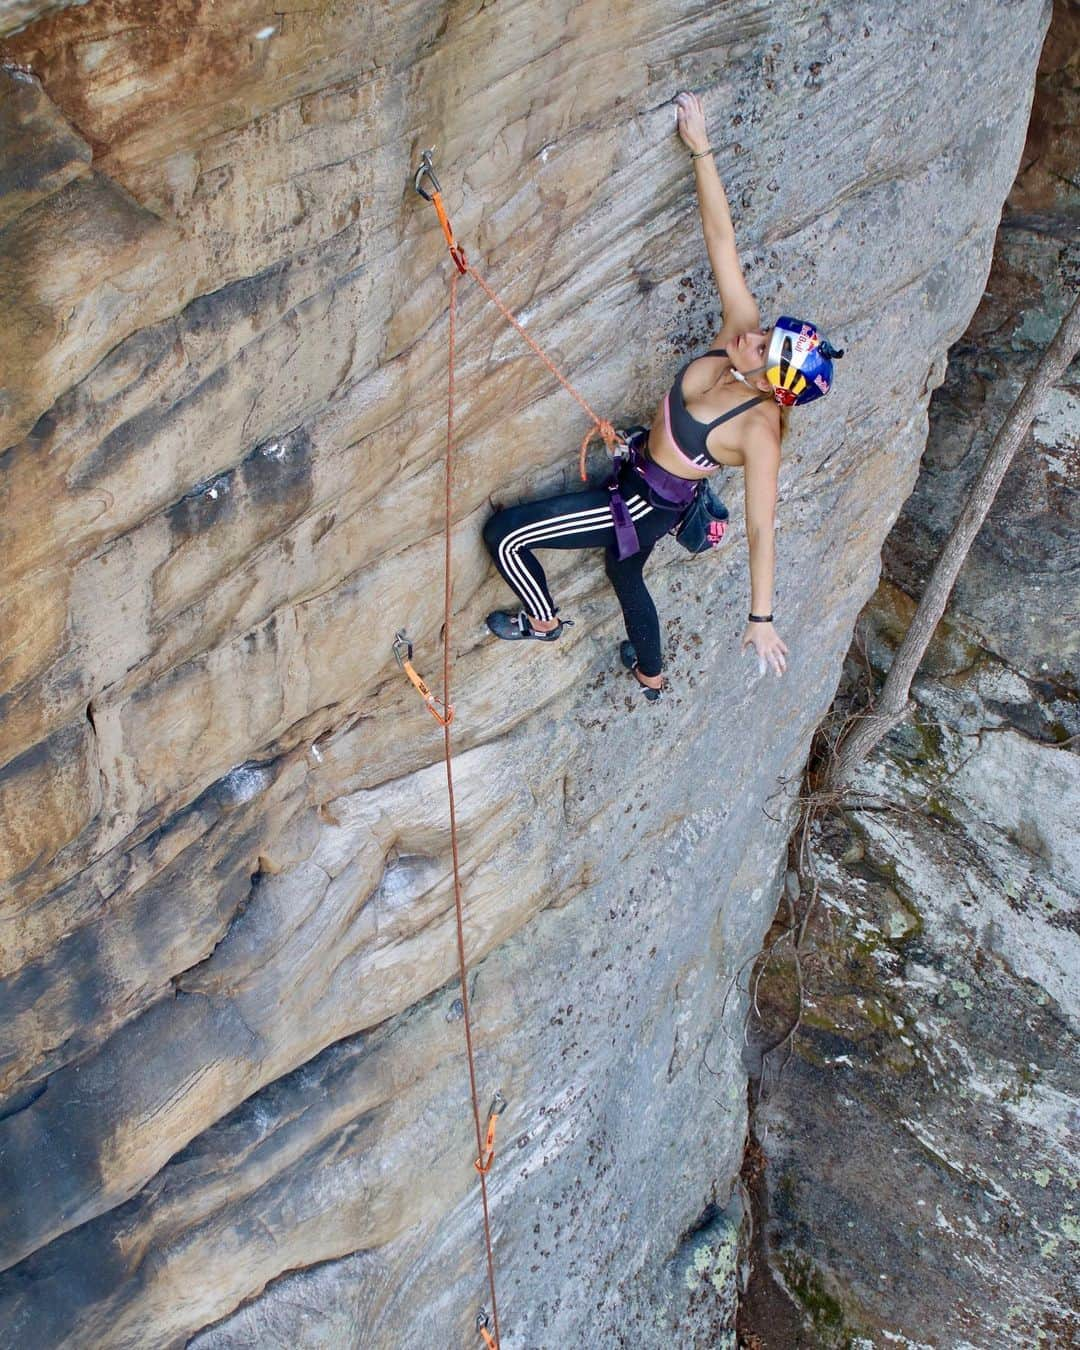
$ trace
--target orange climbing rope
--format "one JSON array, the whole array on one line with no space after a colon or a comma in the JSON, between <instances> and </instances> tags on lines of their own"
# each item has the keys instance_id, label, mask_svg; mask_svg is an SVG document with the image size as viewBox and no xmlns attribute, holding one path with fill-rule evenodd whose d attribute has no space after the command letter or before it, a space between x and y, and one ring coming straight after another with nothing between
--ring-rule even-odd
<instances>
[{"instance_id":1,"label":"orange climbing rope","mask_svg":"<svg viewBox=\"0 0 1080 1350\"><path fill-rule=\"evenodd\" d=\"M564 388L586 413L593 423L582 442L579 459L579 472L582 481L586 481L586 456L589 443L599 434L610 452L622 438L609 421L599 417L582 396L529 334L498 295L475 268L466 259L464 251L457 242L442 200L441 191L432 166L432 149L422 154L422 162L415 175L414 186L423 197L434 205L450 254L459 274L468 275L476 282L505 318ZM430 180L433 189L431 194L423 188L422 181L425 177ZM454 297L454 289L452 285L452 304Z\"/></svg>"},{"instance_id":2,"label":"orange climbing rope","mask_svg":"<svg viewBox=\"0 0 1080 1350\"><path fill-rule=\"evenodd\" d=\"M595 413L583 397L570 383L546 354L532 338L503 302L471 264L465 263L464 271L473 278L498 309L503 316L516 330L554 376L578 403L592 420L593 424L580 445L579 472L582 481L586 481L586 456L589 443L598 435L602 438L609 451L613 451L620 438L612 424Z\"/></svg>"},{"instance_id":3,"label":"orange climbing rope","mask_svg":"<svg viewBox=\"0 0 1080 1350\"><path fill-rule=\"evenodd\" d=\"M454 369L458 271L451 274L449 340L449 360L446 464L445 468L443 678L445 707L451 708L451 632L452 598L451 547L453 460ZM481 1129L469 1008L463 926L463 907L452 769L452 752L450 719L443 724L444 753L450 821L453 881L461 994L472 1102L478 1154L482 1157L484 1152ZM478 1317L477 1327L493 1350L498 1350L498 1321L486 1171L480 1170L480 1178L486 1254L494 1334L494 1342L486 1333L486 1314L482 1325Z\"/></svg>"},{"instance_id":4,"label":"orange climbing rope","mask_svg":"<svg viewBox=\"0 0 1080 1350\"><path fill-rule=\"evenodd\" d=\"M403 632L396 634L394 652L403 670L443 729L460 983L467 1056L478 1155L474 1164L480 1178L491 1314L480 1308L475 1326L488 1350L499 1350L499 1335L487 1184L487 1177L495 1157L496 1120L507 1105L501 1092L496 1092L488 1112L486 1135L481 1126L467 987L467 968L464 943L462 894L452 768L451 635L452 601L451 551L456 333L458 286L460 276L470 275L559 382L586 412L593 424L582 443L578 462L583 482L588 443L598 434L611 451L621 438L609 421L600 418L537 344L485 280L467 260L454 235L432 165L432 150L425 151L414 179L415 190L434 205L455 269L450 278L447 437L445 472L443 668L443 699L437 699L411 665L412 646ZM427 178L433 191L429 192L422 185Z\"/></svg>"}]
</instances>

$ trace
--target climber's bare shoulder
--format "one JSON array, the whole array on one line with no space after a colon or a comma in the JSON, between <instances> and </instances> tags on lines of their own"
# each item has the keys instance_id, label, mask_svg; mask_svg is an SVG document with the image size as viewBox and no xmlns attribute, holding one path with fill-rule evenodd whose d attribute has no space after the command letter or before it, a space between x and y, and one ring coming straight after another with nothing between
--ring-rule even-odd
<instances>
[{"instance_id":1,"label":"climber's bare shoulder","mask_svg":"<svg viewBox=\"0 0 1080 1350\"><path fill-rule=\"evenodd\" d=\"M746 463L753 459L759 460L777 470L779 465L781 446L781 423L779 407L770 399L763 400L754 408L747 410L746 420L740 434L740 440Z\"/></svg>"}]
</instances>

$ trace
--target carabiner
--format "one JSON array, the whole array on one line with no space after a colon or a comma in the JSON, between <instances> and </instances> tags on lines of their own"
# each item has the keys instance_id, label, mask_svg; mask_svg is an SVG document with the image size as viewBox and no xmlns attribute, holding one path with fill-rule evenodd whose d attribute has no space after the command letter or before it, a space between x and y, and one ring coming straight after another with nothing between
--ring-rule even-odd
<instances>
[{"instance_id":1,"label":"carabiner","mask_svg":"<svg viewBox=\"0 0 1080 1350\"><path fill-rule=\"evenodd\" d=\"M506 1099L500 1090L496 1090L489 1108L489 1117L501 1115L505 1110L508 1104Z\"/></svg>"},{"instance_id":2,"label":"carabiner","mask_svg":"<svg viewBox=\"0 0 1080 1350\"><path fill-rule=\"evenodd\" d=\"M435 193L441 193L441 188L433 168L432 158L434 151L434 146L422 152L421 165L417 168L414 178L414 187L417 193L430 202L434 201L433 196L420 185L425 176L430 180Z\"/></svg>"},{"instance_id":3,"label":"carabiner","mask_svg":"<svg viewBox=\"0 0 1080 1350\"><path fill-rule=\"evenodd\" d=\"M463 250L457 243L442 200L441 188L434 171L432 160L434 147L422 152L421 162L414 175L414 187L417 193L434 205L451 257L459 273L463 275L469 270ZM429 192L421 185L425 176L429 181L433 191Z\"/></svg>"},{"instance_id":4,"label":"carabiner","mask_svg":"<svg viewBox=\"0 0 1080 1350\"><path fill-rule=\"evenodd\" d=\"M413 644L408 638L405 630L397 630L392 645L395 658L400 667L404 669L407 662L411 662L413 655Z\"/></svg>"}]
</instances>

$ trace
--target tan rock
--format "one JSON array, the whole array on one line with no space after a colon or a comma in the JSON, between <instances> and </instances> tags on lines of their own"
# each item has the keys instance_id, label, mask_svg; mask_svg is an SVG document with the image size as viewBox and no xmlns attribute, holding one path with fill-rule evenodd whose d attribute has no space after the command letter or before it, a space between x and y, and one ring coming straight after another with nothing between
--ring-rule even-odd
<instances>
[{"instance_id":1,"label":"tan rock","mask_svg":"<svg viewBox=\"0 0 1080 1350\"><path fill-rule=\"evenodd\" d=\"M32 868L45 867L65 845L70 844L96 815L102 805L95 735L85 719L62 729L0 768L0 880L6 883L17 882Z\"/></svg>"},{"instance_id":2,"label":"tan rock","mask_svg":"<svg viewBox=\"0 0 1080 1350\"><path fill-rule=\"evenodd\" d=\"M59 393L86 374L114 344L150 315L160 316L176 296L176 283L170 276L165 251L177 241L174 233L108 180L97 174L73 181L16 217L0 233L0 301L6 320L0 336L0 365L5 383L0 392L0 443L7 446L28 429Z\"/></svg>"},{"instance_id":3,"label":"tan rock","mask_svg":"<svg viewBox=\"0 0 1080 1350\"><path fill-rule=\"evenodd\" d=\"M0 230L23 211L87 172L91 156L90 148L70 127L44 93L38 81L27 72L11 66L0 66Z\"/></svg>"}]
</instances>

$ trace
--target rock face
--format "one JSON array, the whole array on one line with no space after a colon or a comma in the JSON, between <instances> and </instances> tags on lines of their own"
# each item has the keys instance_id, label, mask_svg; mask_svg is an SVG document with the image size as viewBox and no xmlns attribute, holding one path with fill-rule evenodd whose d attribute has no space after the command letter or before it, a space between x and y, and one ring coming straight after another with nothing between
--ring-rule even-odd
<instances>
[{"instance_id":1,"label":"rock face","mask_svg":"<svg viewBox=\"0 0 1080 1350\"><path fill-rule=\"evenodd\" d=\"M648 417L682 353L703 347L719 322L670 101L681 86L702 88L753 285L766 311L810 312L849 349L838 389L794 428L781 473L779 607L794 660L783 683L760 683L737 656L747 591L742 545L691 563L666 544L651 565L675 692L655 709L631 697L616 668L617 614L598 558L561 557L551 574L576 627L555 649L525 652L487 640L481 617L507 598L479 543L490 508L570 480L581 415L474 288L463 292L453 548L456 776L480 1091L509 1099L490 1187L504 1347L549 1346L586 1331L597 1344L731 1343L733 1190L744 1145L745 1089L730 982L769 926L792 808L777 784L797 779L811 731L830 702L855 617L876 583L880 545L915 477L931 391L983 288L998 212L1018 162L1047 9L1042 0L1009 0L985 15L962 3L759 6L327 4L270 9L240 0L162 6L96 0L81 6L3 3L0 468L4 583L0 590L0 1322L19 1346L440 1345L471 1343L486 1287L456 968L440 734L394 666L389 641L406 624L430 677L441 618L441 529L448 261L435 218L408 186L420 148L433 143L459 238L595 406L615 417Z\"/></svg>"},{"instance_id":2,"label":"rock face","mask_svg":"<svg viewBox=\"0 0 1080 1350\"><path fill-rule=\"evenodd\" d=\"M807 1313L808 1345L847 1346L859 1335L905 1345L1066 1347L1080 1342L1080 1198L1077 1194L1080 990L1080 760L1080 689L1075 598L1080 592L1076 474L1080 449L1080 366L1078 362L1056 391L1016 459L965 565L944 622L914 688L915 719L880 745L854 786L874 804L823 823L816 836L823 887L804 965L809 1003L795 1053L757 1121L767 1143L772 1263ZM1075 167L1080 9L1058 5L1045 50L1024 164L1000 227L987 292L931 403L930 436L919 480L884 548L886 578L862 616L841 702L888 668L926 576L998 425L1058 324L1080 273L1080 192L1059 173L1063 147L1046 128L1070 124ZM774 1016L792 1003L791 970L777 968L761 994Z\"/></svg>"}]
</instances>

